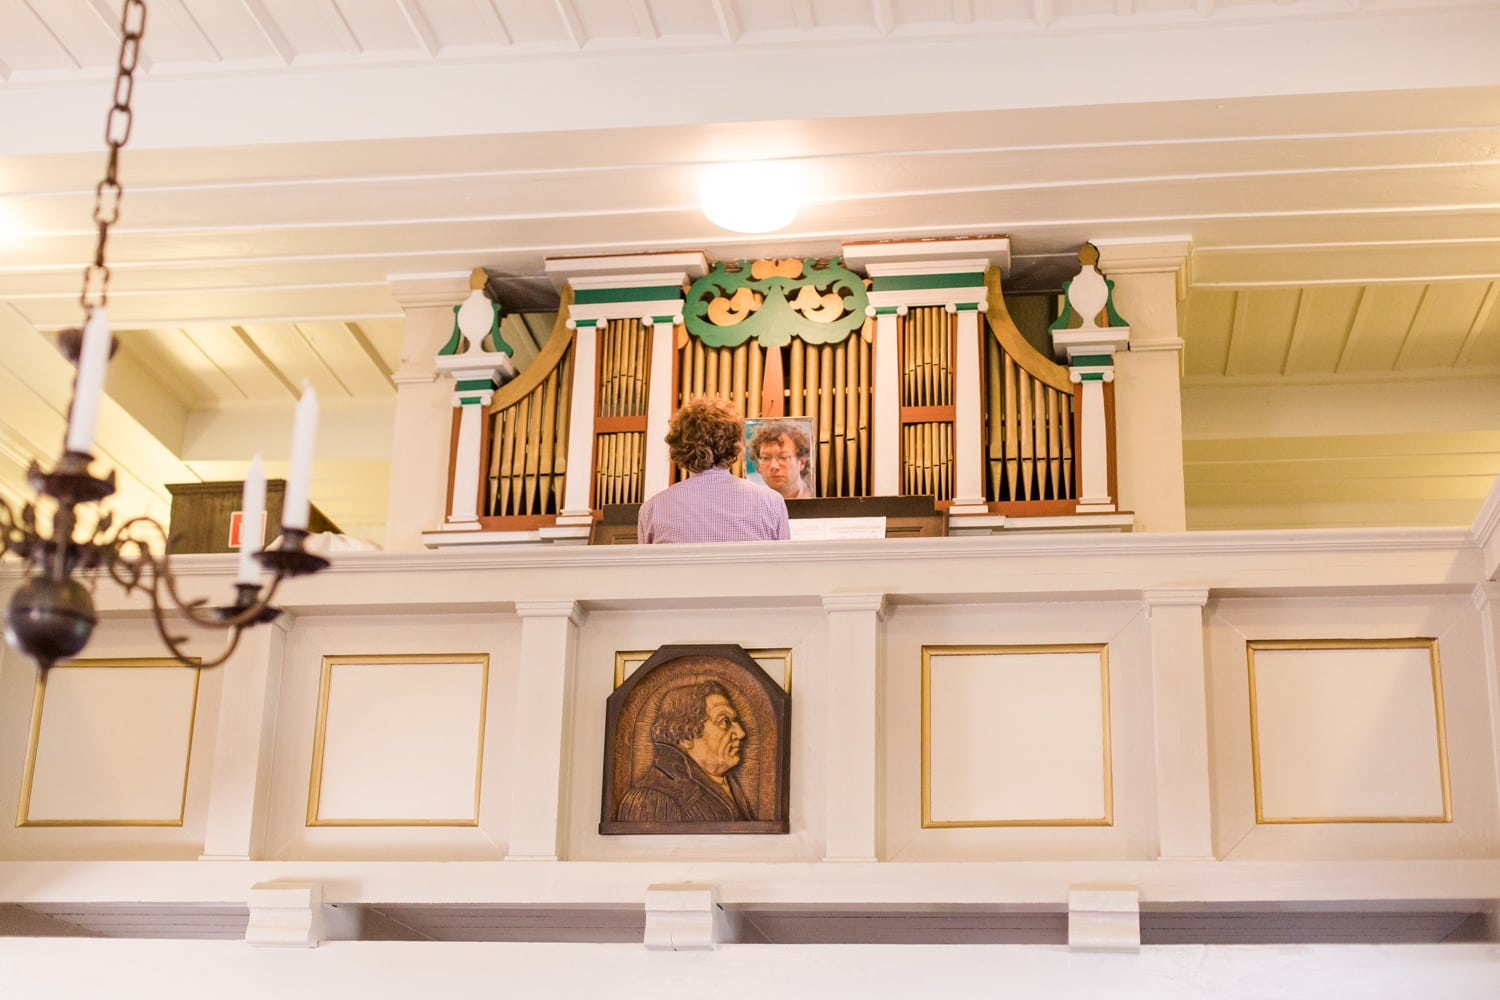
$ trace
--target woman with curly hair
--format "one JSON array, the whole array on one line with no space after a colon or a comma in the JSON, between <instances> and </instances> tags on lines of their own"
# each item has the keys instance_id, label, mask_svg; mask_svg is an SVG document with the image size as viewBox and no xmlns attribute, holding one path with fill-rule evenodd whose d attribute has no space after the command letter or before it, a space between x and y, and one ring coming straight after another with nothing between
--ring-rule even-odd
<instances>
[{"instance_id":1,"label":"woman with curly hair","mask_svg":"<svg viewBox=\"0 0 1500 1000\"><path fill-rule=\"evenodd\" d=\"M744 419L734 404L714 396L687 401L672 417L666 439L672 460L689 473L689 477L646 499L638 516L638 540L642 543L666 543L789 539L790 535L785 500L773 490L734 476L729 470L743 448Z\"/></svg>"}]
</instances>

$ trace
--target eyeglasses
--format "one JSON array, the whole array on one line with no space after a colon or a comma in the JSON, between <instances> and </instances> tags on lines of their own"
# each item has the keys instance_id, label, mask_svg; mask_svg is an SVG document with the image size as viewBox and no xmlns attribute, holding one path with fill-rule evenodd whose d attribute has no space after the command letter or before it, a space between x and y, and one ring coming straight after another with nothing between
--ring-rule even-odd
<instances>
[{"instance_id":1,"label":"eyeglasses","mask_svg":"<svg viewBox=\"0 0 1500 1000\"><path fill-rule=\"evenodd\" d=\"M762 452L755 460L757 465L769 465L776 464L780 465L789 464L795 462L798 457L795 452L785 453L768 453Z\"/></svg>"}]
</instances>

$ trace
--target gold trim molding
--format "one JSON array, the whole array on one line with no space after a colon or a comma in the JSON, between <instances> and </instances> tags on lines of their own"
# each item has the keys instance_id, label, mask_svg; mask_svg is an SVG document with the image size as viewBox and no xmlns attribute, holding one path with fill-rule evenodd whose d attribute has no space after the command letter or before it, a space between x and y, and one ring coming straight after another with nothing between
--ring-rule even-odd
<instances>
[{"instance_id":1,"label":"gold trim molding","mask_svg":"<svg viewBox=\"0 0 1500 1000\"><path fill-rule=\"evenodd\" d=\"M1113 826L1113 788L1108 651L1107 643L1084 644L972 645L938 645L922 647L921 694L921 828L926 829L960 828ZM1099 658L1101 693L1102 770L1104 799L1103 816L1093 817L947 820L933 820L931 816L931 671L933 656L1017 655L1039 653L1097 653Z\"/></svg>"},{"instance_id":2,"label":"gold trim molding","mask_svg":"<svg viewBox=\"0 0 1500 1000\"><path fill-rule=\"evenodd\" d=\"M780 660L783 666L782 687L790 694L792 686L792 651L790 647L745 649L746 654L758 662L765 660ZM616 652L613 682L613 687L618 688L623 682L632 667L637 667L654 654L655 650L629 650Z\"/></svg>"},{"instance_id":3,"label":"gold trim molding","mask_svg":"<svg viewBox=\"0 0 1500 1000\"><path fill-rule=\"evenodd\" d=\"M110 658L106 659L72 660L58 664L45 671L39 671L34 691L29 735L15 825L19 828L104 827L180 827L184 825L193 740L196 728L196 716L202 673L197 667L187 667L172 658ZM182 792L178 815L175 819L111 819L95 818L65 819L33 819L29 817L48 676L58 670L116 668L163 668L191 669L194 676L182 777Z\"/></svg>"},{"instance_id":4,"label":"gold trim molding","mask_svg":"<svg viewBox=\"0 0 1500 1000\"><path fill-rule=\"evenodd\" d=\"M306 827L374 828L379 827L477 827L479 823L489 678L489 653L434 654L405 654L324 655L322 663L312 759L310 770ZM423 663L460 664L480 664L481 682L472 816L462 818L323 818L319 817L329 699L333 668L340 666L381 665L414 665Z\"/></svg>"},{"instance_id":5,"label":"gold trim molding","mask_svg":"<svg viewBox=\"0 0 1500 1000\"><path fill-rule=\"evenodd\" d=\"M1440 659L1437 639L1430 636L1388 639L1303 639L1247 640L1246 649L1249 690L1250 727L1255 821L1257 825L1410 823L1452 823L1452 806ZM1255 665L1256 650L1349 650L1372 649L1428 649L1437 739L1437 750L1443 809L1441 816L1276 817L1265 817L1263 805L1259 727Z\"/></svg>"}]
</instances>

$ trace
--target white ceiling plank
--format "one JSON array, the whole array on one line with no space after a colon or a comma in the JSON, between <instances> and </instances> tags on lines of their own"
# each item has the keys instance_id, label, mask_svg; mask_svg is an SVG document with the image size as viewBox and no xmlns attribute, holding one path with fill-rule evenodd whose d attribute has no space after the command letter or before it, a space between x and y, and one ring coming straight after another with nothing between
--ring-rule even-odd
<instances>
[{"instance_id":1,"label":"white ceiling plank","mask_svg":"<svg viewBox=\"0 0 1500 1000\"><path fill-rule=\"evenodd\" d=\"M312 385L323 398L338 398L348 396L349 390L325 358L318 353L294 323L247 323L239 327L248 346L274 367L279 376L291 389L294 396L299 395L304 381Z\"/></svg>"},{"instance_id":2,"label":"white ceiling plank","mask_svg":"<svg viewBox=\"0 0 1500 1000\"><path fill-rule=\"evenodd\" d=\"M81 59L72 52L69 46L50 23L41 15L29 0L25 0L25 7L32 14L37 24L51 39L73 69L81 69L84 64Z\"/></svg>"},{"instance_id":3,"label":"white ceiling plank","mask_svg":"<svg viewBox=\"0 0 1500 1000\"><path fill-rule=\"evenodd\" d=\"M1493 349L1496 341L1500 341L1500 309L1496 308L1500 300L1500 281L1491 281L1485 288L1479 305L1467 326L1463 341L1453 362L1455 367L1463 367L1473 363L1479 344L1488 342ZM1487 337L1483 336L1492 321L1495 327Z\"/></svg>"},{"instance_id":4,"label":"white ceiling plank","mask_svg":"<svg viewBox=\"0 0 1500 1000\"><path fill-rule=\"evenodd\" d=\"M1284 375L1293 376L1330 373L1335 370L1361 301L1363 289L1359 286L1303 288L1292 338L1288 345L1283 367Z\"/></svg>"},{"instance_id":5,"label":"white ceiling plank","mask_svg":"<svg viewBox=\"0 0 1500 1000\"><path fill-rule=\"evenodd\" d=\"M1373 285L1365 289L1350 335L1338 363L1337 372L1391 371L1399 346L1414 318L1424 285Z\"/></svg>"},{"instance_id":6,"label":"white ceiling plank","mask_svg":"<svg viewBox=\"0 0 1500 1000\"><path fill-rule=\"evenodd\" d=\"M1461 351L1473 319L1481 308L1490 283L1473 281L1432 283L1426 286L1421 304L1394 364L1397 370L1426 371L1451 368Z\"/></svg>"},{"instance_id":7,"label":"white ceiling plank","mask_svg":"<svg viewBox=\"0 0 1500 1000\"><path fill-rule=\"evenodd\" d=\"M328 4L335 16L330 23L337 25L341 36L349 51L355 54L364 53L366 49L349 21L349 17L338 0L321 0Z\"/></svg>"},{"instance_id":8,"label":"white ceiling plank","mask_svg":"<svg viewBox=\"0 0 1500 1000\"><path fill-rule=\"evenodd\" d=\"M81 68L78 62L61 42L46 20L26 0L4 0L0 5L0 55L14 74L76 72ZM108 103L102 103L100 108L107 111Z\"/></svg>"},{"instance_id":9,"label":"white ceiling plank","mask_svg":"<svg viewBox=\"0 0 1500 1000\"><path fill-rule=\"evenodd\" d=\"M711 0L715 15L724 39L729 42L736 42L742 34L741 20L736 5L736 0Z\"/></svg>"},{"instance_id":10,"label":"white ceiling plank","mask_svg":"<svg viewBox=\"0 0 1500 1000\"><path fill-rule=\"evenodd\" d=\"M405 328L404 320L396 319L366 319L350 324L352 333L361 344L378 359L377 368L389 375L400 369Z\"/></svg>"},{"instance_id":11,"label":"white ceiling plank","mask_svg":"<svg viewBox=\"0 0 1500 1000\"><path fill-rule=\"evenodd\" d=\"M578 11L576 4L571 0L553 0L554 6L559 19L575 48L582 50L589 40Z\"/></svg>"},{"instance_id":12,"label":"white ceiling plank","mask_svg":"<svg viewBox=\"0 0 1500 1000\"><path fill-rule=\"evenodd\" d=\"M294 325L310 347L324 363L349 395L355 397L373 396L382 398L394 395L395 387L389 370L383 370L383 363L372 349L367 350L367 343L353 331L347 323L309 321Z\"/></svg>"},{"instance_id":13,"label":"white ceiling plank","mask_svg":"<svg viewBox=\"0 0 1500 1000\"><path fill-rule=\"evenodd\" d=\"M647 0L630 0L631 11L641 38L656 39L660 37L660 33Z\"/></svg>"},{"instance_id":14,"label":"white ceiling plank","mask_svg":"<svg viewBox=\"0 0 1500 1000\"><path fill-rule=\"evenodd\" d=\"M198 324L183 327L183 333L206 357L210 358L234 385L240 399L281 401L295 398L295 394L246 344L233 326L226 324Z\"/></svg>"},{"instance_id":15,"label":"white ceiling plank","mask_svg":"<svg viewBox=\"0 0 1500 1000\"><path fill-rule=\"evenodd\" d=\"M400 57L405 58L432 59L441 47L432 24L418 0L334 0L338 15L360 52L380 58Z\"/></svg>"},{"instance_id":16,"label":"white ceiling plank","mask_svg":"<svg viewBox=\"0 0 1500 1000\"><path fill-rule=\"evenodd\" d=\"M0 337L6 345L6 352L0 352L0 392L6 400L6 422L44 468L50 466L60 451L66 425L65 415L71 399L73 367L57 350L55 346L13 311L0 306ZM163 483L192 480L191 474L166 446L106 393L101 402L99 426L95 441L96 470L101 474L112 466L117 474L117 494L109 501L111 508L128 514L145 513L165 519L171 501Z\"/></svg>"},{"instance_id":17,"label":"white ceiling plank","mask_svg":"<svg viewBox=\"0 0 1500 1000\"><path fill-rule=\"evenodd\" d=\"M495 0L475 0L479 7L484 13L480 15L497 34L499 44L503 46L513 45L514 41L505 23L505 19L495 5Z\"/></svg>"},{"instance_id":18,"label":"white ceiling plank","mask_svg":"<svg viewBox=\"0 0 1500 1000\"><path fill-rule=\"evenodd\" d=\"M121 350L137 357L143 365L156 369L170 386L172 394L187 408L204 405L226 398L237 398L240 394L234 383L182 330L174 328L145 328L120 331Z\"/></svg>"},{"instance_id":19,"label":"white ceiling plank","mask_svg":"<svg viewBox=\"0 0 1500 1000\"><path fill-rule=\"evenodd\" d=\"M1190 294L1182 309L1185 318L1182 327L1182 335L1185 341L1185 374L1222 376L1226 365L1231 341L1238 294L1235 290L1208 289Z\"/></svg>"},{"instance_id":20,"label":"white ceiling plank","mask_svg":"<svg viewBox=\"0 0 1500 1000\"><path fill-rule=\"evenodd\" d=\"M180 16L184 23L189 24L207 49L212 55L214 61L221 62L224 57L222 52L218 49L209 33L186 4L186 0L174 0L180 11Z\"/></svg>"},{"instance_id":21,"label":"white ceiling plank","mask_svg":"<svg viewBox=\"0 0 1500 1000\"><path fill-rule=\"evenodd\" d=\"M284 65L290 66L296 58L296 52L285 34L265 6L263 0L242 0L245 9L260 32Z\"/></svg>"},{"instance_id":22,"label":"white ceiling plank","mask_svg":"<svg viewBox=\"0 0 1500 1000\"><path fill-rule=\"evenodd\" d=\"M398 7L412 32L429 56L437 56L441 46L428 20L416 0L397 0Z\"/></svg>"}]
</instances>

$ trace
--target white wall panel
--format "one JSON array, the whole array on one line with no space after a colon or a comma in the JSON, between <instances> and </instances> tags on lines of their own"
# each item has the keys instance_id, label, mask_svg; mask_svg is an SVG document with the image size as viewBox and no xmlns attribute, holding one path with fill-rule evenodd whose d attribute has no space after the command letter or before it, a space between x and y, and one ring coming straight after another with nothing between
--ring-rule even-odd
<instances>
[{"instance_id":1,"label":"white wall panel","mask_svg":"<svg viewBox=\"0 0 1500 1000\"><path fill-rule=\"evenodd\" d=\"M1375 640L1376 646L1342 640L1326 649L1320 644L1288 646L1252 642L1248 651L1258 805L1258 823L1336 821L1447 822L1451 817L1438 651L1433 640Z\"/></svg>"},{"instance_id":2,"label":"white wall panel","mask_svg":"<svg viewBox=\"0 0 1500 1000\"><path fill-rule=\"evenodd\" d=\"M1229 860L1464 858L1491 857L1500 849L1495 765L1484 654L1478 612L1466 596L1420 595L1369 597L1298 596L1211 600L1206 635L1216 855ZM1371 822L1442 814L1443 804L1434 700L1425 648L1419 665L1407 650L1384 662L1300 655L1273 663L1263 679L1265 650L1256 651L1257 694L1271 710L1262 741L1263 813L1271 822L1257 822L1248 643L1409 640L1413 637L1433 637L1440 651L1444 732L1447 750L1452 822ZM1288 818L1330 822L1284 822Z\"/></svg>"},{"instance_id":3,"label":"white wall panel","mask_svg":"<svg viewBox=\"0 0 1500 1000\"><path fill-rule=\"evenodd\" d=\"M511 614L488 614L303 617L287 642L277 727L266 856L284 858L499 858L504 855L510 773L527 751L512 745L518 623ZM317 750L323 658L392 658L390 663L346 663L331 672L318 807L321 825L310 825L308 815ZM487 682L482 676L478 656L488 659Z\"/></svg>"},{"instance_id":4,"label":"white wall panel","mask_svg":"<svg viewBox=\"0 0 1500 1000\"><path fill-rule=\"evenodd\" d=\"M882 696L883 860L895 861L1055 858L1145 858L1155 854L1154 759L1149 638L1140 604L1132 602L1033 603L896 607L886 625ZM932 772L936 774L930 819L963 825L923 824L923 648L940 645L986 647L1107 647L1111 771L1104 772L1100 653L1021 654L1013 664L994 657L937 657ZM943 723L968 725L968 734L944 728ZM1047 730L1063 726L1068 736Z\"/></svg>"},{"instance_id":5,"label":"white wall panel","mask_svg":"<svg viewBox=\"0 0 1500 1000\"><path fill-rule=\"evenodd\" d=\"M0 802L11 818L0 822L0 858L86 858L130 860L197 858L202 849L222 682L219 670L191 671L187 668L62 667L50 682L43 713L40 768L33 776L31 825L15 825L20 815L38 673L33 662L6 646L0 648ZM146 619L102 618L87 651L89 660L161 661L163 649L154 627ZM211 656L215 648L207 643L189 648L194 655ZM104 684L80 676L96 670ZM64 758L45 759L56 750L65 750ZM40 820L65 825L34 825Z\"/></svg>"},{"instance_id":6,"label":"white wall panel","mask_svg":"<svg viewBox=\"0 0 1500 1000\"><path fill-rule=\"evenodd\" d=\"M1003 647L924 647L924 795L923 826L1108 825L1112 818L1106 649L1063 646Z\"/></svg>"},{"instance_id":7,"label":"white wall panel","mask_svg":"<svg viewBox=\"0 0 1500 1000\"><path fill-rule=\"evenodd\" d=\"M187 780L200 672L165 660L93 660L57 665L39 678L33 712L30 743L17 825L181 826L185 809Z\"/></svg>"},{"instance_id":8,"label":"white wall panel","mask_svg":"<svg viewBox=\"0 0 1500 1000\"><path fill-rule=\"evenodd\" d=\"M477 825L489 660L485 654L436 654L329 657L325 659L308 815L308 825Z\"/></svg>"}]
</instances>

